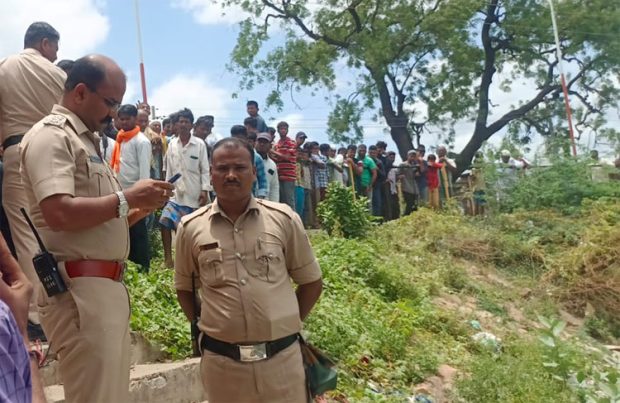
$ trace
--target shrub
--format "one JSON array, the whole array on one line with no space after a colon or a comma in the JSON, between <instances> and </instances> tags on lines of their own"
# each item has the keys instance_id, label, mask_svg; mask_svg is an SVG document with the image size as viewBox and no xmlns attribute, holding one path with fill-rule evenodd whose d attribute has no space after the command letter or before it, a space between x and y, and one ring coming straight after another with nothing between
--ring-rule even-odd
<instances>
[{"instance_id":1,"label":"shrub","mask_svg":"<svg viewBox=\"0 0 620 403\"><path fill-rule=\"evenodd\" d=\"M571 402L576 400L562 381L556 379L544 369L543 349L534 342L510 341L505 345L502 353L498 355L486 350L481 351L473 360L469 369L469 374L460 378L457 382L457 394L461 401L474 403L501 402Z\"/></svg>"},{"instance_id":2,"label":"shrub","mask_svg":"<svg viewBox=\"0 0 620 403\"><path fill-rule=\"evenodd\" d=\"M130 323L132 330L139 332L149 340L161 346L162 350L168 353L171 357L177 359L191 356L190 326L177 301L173 278L173 271L166 269L157 269L163 266L160 261L153 261L149 273L138 272L136 265L130 262L124 276L126 286L130 295L131 307L131 318Z\"/></svg>"},{"instance_id":3,"label":"shrub","mask_svg":"<svg viewBox=\"0 0 620 403\"><path fill-rule=\"evenodd\" d=\"M373 219L368 210L368 202L367 198L361 197L354 197L352 190L336 183L329 183L325 200L320 203L317 208L317 213L323 227L329 235L340 236L347 238L363 238L372 227Z\"/></svg>"},{"instance_id":4,"label":"shrub","mask_svg":"<svg viewBox=\"0 0 620 403\"><path fill-rule=\"evenodd\" d=\"M592 180L591 168L587 161L583 161L566 158L555 161L552 166L533 169L528 175L523 178L510 190L506 205L510 209L520 209L535 210L551 208L566 214L573 214L579 211L583 201L587 199L595 200L605 197L620 197L620 187L617 183L607 182L596 182Z\"/></svg>"}]
</instances>

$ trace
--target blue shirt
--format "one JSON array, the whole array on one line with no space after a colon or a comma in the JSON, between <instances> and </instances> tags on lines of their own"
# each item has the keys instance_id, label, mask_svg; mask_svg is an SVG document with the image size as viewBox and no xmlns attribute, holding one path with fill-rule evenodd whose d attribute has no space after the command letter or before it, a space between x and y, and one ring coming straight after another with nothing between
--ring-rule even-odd
<instances>
[{"instance_id":1,"label":"blue shirt","mask_svg":"<svg viewBox=\"0 0 620 403\"><path fill-rule=\"evenodd\" d=\"M25 403L30 403L32 400L32 388L29 356L25 346L24 341L13 316L9 308L4 302L0 300L0 402Z\"/></svg>"},{"instance_id":2,"label":"blue shirt","mask_svg":"<svg viewBox=\"0 0 620 403\"><path fill-rule=\"evenodd\" d=\"M255 182L254 180L252 192L255 197L262 198L266 198L268 195L268 183L263 160L261 156L254 150L254 157L256 169L256 176L257 178Z\"/></svg>"}]
</instances>

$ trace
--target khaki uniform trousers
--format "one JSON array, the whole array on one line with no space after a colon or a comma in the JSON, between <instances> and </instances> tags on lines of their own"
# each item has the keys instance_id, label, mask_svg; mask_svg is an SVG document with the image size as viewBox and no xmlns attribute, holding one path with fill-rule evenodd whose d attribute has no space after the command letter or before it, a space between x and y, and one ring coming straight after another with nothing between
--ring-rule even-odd
<instances>
[{"instance_id":1,"label":"khaki uniform trousers","mask_svg":"<svg viewBox=\"0 0 620 403\"><path fill-rule=\"evenodd\" d=\"M94 403L127 402L129 398L130 347L129 326L130 305L127 290L122 283L103 278L87 277L68 279L64 275L69 291L50 298L41 290L38 301L41 323L54 351L58 353L60 374L64 386L66 403Z\"/></svg>"},{"instance_id":2,"label":"khaki uniform trousers","mask_svg":"<svg viewBox=\"0 0 620 403\"><path fill-rule=\"evenodd\" d=\"M201 362L201 375L203 384L209 403L278 403L308 403L305 375L299 343L296 342L271 358L266 360L250 363L239 362L204 349Z\"/></svg>"},{"instance_id":3,"label":"khaki uniform trousers","mask_svg":"<svg viewBox=\"0 0 620 403\"><path fill-rule=\"evenodd\" d=\"M8 219L12 237L15 246L18 262L22 270L28 278L35 286L39 284L39 280L37 276L32 262L32 258L40 248L39 247L35 237L19 209L23 208L29 213L29 203L21 181L20 166L19 145L13 145L3 152L3 168L4 166L2 189L2 202ZM34 292L31 298L28 317L33 322L38 324L39 320L36 305L37 292Z\"/></svg>"}]
</instances>

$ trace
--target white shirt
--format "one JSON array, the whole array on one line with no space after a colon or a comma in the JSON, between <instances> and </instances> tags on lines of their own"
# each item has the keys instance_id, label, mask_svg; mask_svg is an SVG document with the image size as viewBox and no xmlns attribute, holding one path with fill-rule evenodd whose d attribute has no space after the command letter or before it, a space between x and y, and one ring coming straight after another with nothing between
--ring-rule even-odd
<instances>
[{"instance_id":1,"label":"white shirt","mask_svg":"<svg viewBox=\"0 0 620 403\"><path fill-rule=\"evenodd\" d=\"M180 172L181 178L175 182L175 193L171 200L177 204L194 208L199 208L199 198L202 191L211 191L209 164L205 142L201 139L191 135L188 142L184 147L178 137L173 138L168 145L164 165L166 173L166 180L168 180L176 174Z\"/></svg>"},{"instance_id":2,"label":"white shirt","mask_svg":"<svg viewBox=\"0 0 620 403\"><path fill-rule=\"evenodd\" d=\"M268 157L263 159L264 165L267 180L268 188L268 193L267 200L276 202L280 202L279 195L279 182L276 163Z\"/></svg>"},{"instance_id":3,"label":"white shirt","mask_svg":"<svg viewBox=\"0 0 620 403\"><path fill-rule=\"evenodd\" d=\"M333 169L333 177L332 181L342 184L344 183L344 180L343 173L337 170L338 169ZM335 164L337 166L342 169L343 169L344 159L343 155L339 154L338 154L334 157L336 158L331 159Z\"/></svg>"},{"instance_id":4,"label":"white shirt","mask_svg":"<svg viewBox=\"0 0 620 403\"><path fill-rule=\"evenodd\" d=\"M127 189L134 185L138 180L150 178L150 167L152 155L152 150L151 143L144 134L140 132L128 141L124 142L120 144L120 167L118 175L118 179L122 188ZM114 142L110 142L109 149L114 147Z\"/></svg>"},{"instance_id":5,"label":"white shirt","mask_svg":"<svg viewBox=\"0 0 620 403\"><path fill-rule=\"evenodd\" d=\"M224 136L218 133L211 132L205 139L206 143L209 147L213 148L216 143L224 138Z\"/></svg>"}]
</instances>

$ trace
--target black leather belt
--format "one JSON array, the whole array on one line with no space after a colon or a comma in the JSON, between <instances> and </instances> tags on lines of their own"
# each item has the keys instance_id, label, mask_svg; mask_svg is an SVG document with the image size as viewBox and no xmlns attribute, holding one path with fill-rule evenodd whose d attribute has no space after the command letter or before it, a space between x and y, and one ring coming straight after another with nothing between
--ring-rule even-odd
<instances>
[{"instance_id":1,"label":"black leather belt","mask_svg":"<svg viewBox=\"0 0 620 403\"><path fill-rule=\"evenodd\" d=\"M10 147L14 145L19 144L24 136L25 135L13 135L6 139L2 144L3 149L5 150Z\"/></svg>"},{"instance_id":2,"label":"black leather belt","mask_svg":"<svg viewBox=\"0 0 620 403\"><path fill-rule=\"evenodd\" d=\"M265 360L272 357L292 344L299 338L299 334L294 334L272 341L250 345L243 345L233 344L218 340L211 337L202 332L201 349L210 351L230 358L240 362L252 362Z\"/></svg>"}]
</instances>

